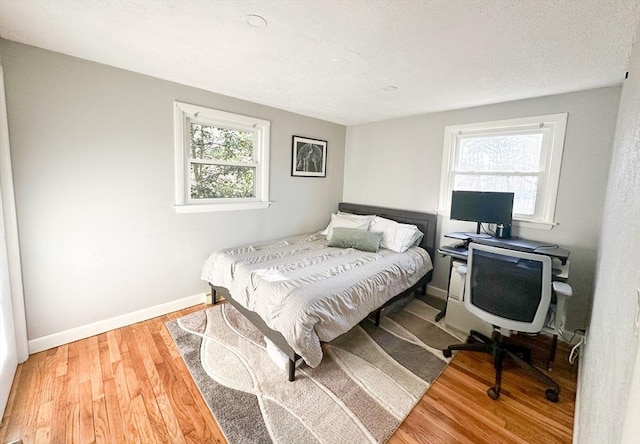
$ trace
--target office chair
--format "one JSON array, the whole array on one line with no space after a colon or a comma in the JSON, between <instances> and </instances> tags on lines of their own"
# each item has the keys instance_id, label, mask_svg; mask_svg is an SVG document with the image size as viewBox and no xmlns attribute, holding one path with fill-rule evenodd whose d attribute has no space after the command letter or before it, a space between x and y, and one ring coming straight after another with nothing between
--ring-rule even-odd
<instances>
[{"instance_id":1,"label":"office chair","mask_svg":"<svg viewBox=\"0 0 640 444\"><path fill-rule=\"evenodd\" d=\"M543 328L551 301L552 289L551 277L552 273L552 262L550 257L534 253L510 250L497 247L472 243L469 248L464 302L465 306L472 314L493 325L494 329L492 339L476 331L471 332L466 344L452 345L443 350L444 357L451 357L453 350L479 351L493 355L496 374L495 385L487 390L488 396L495 400L500 396L503 360L508 357L529 373L549 386L545 393L547 399L553 402L558 402L560 389L553 380L531 365L531 351L525 347L508 343L504 340L514 332L539 333Z\"/></svg>"}]
</instances>

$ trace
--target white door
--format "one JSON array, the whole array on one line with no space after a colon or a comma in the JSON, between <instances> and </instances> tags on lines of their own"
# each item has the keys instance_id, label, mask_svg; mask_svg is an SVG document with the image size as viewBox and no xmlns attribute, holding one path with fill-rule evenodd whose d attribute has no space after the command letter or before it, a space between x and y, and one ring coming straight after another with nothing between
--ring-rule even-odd
<instances>
[{"instance_id":1,"label":"white door","mask_svg":"<svg viewBox=\"0 0 640 444\"><path fill-rule=\"evenodd\" d=\"M14 319L12 303L7 250L6 234L4 223L4 217L2 213L2 201L0 192L0 231L1 235L0 250L0 418L2 418L5 409L12 383L17 367L18 361Z\"/></svg>"},{"instance_id":2,"label":"white door","mask_svg":"<svg viewBox=\"0 0 640 444\"><path fill-rule=\"evenodd\" d=\"M19 246L17 220L9 144L8 123L6 108L3 71L0 65L0 418L2 418L6 405L18 362L24 362L28 357L28 348L23 290Z\"/></svg>"}]
</instances>

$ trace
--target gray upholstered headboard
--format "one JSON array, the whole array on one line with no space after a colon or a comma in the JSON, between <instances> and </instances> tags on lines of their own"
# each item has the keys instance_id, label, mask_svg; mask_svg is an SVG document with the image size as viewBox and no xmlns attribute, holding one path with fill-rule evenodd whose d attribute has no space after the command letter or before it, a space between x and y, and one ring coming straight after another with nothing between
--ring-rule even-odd
<instances>
[{"instance_id":1,"label":"gray upholstered headboard","mask_svg":"<svg viewBox=\"0 0 640 444\"><path fill-rule=\"evenodd\" d=\"M435 259L437 214L389 208L349 203L339 203L339 210L345 212L362 215L376 215L390 219L402 223L416 225L420 231L424 233L420 246L428 251L432 259Z\"/></svg>"}]
</instances>

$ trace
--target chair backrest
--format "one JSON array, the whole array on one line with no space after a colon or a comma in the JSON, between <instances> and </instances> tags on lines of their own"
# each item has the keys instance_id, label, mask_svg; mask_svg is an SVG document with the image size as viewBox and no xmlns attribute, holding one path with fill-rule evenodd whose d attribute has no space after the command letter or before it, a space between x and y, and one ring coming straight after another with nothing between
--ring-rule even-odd
<instances>
[{"instance_id":1,"label":"chair backrest","mask_svg":"<svg viewBox=\"0 0 640 444\"><path fill-rule=\"evenodd\" d=\"M491 246L471 243L469 249L465 293L465 307L472 313L481 319L503 329L523 332L536 333L541 331L544 324L551 300L551 286L552 264L551 258L544 255L527 252L517 251Z\"/></svg>"}]
</instances>

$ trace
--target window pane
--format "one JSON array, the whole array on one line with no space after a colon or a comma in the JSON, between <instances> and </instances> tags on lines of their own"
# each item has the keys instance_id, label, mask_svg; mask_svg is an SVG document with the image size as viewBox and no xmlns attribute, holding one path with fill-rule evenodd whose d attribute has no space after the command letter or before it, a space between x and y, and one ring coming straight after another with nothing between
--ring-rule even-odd
<instances>
[{"instance_id":1,"label":"window pane","mask_svg":"<svg viewBox=\"0 0 640 444\"><path fill-rule=\"evenodd\" d=\"M535 211L536 202L539 179L537 176L506 176L484 175L455 175L453 190L476 191L514 192L514 205L513 212L524 215L533 215Z\"/></svg>"},{"instance_id":2,"label":"window pane","mask_svg":"<svg viewBox=\"0 0 640 444\"><path fill-rule=\"evenodd\" d=\"M249 163L254 163L254 134L250 132L239 131L196 123L191 123L190 128L190 142L191 158Z\"/></svg>"},{"instance_id":3,"label":"window pane","mask_svg":"<svg viewBox=\"0 0 640 444\"><path fill-rule=\"evenodd\" d=\"M191 164L191 199L198 199L223 198L252 198L256 197L255 186L254 188L256 170L252 167L246 167L218 165Z\"/></svg>"},{"instance_id":4,"label":"window pane","mask_svg":"<svg viewBox=\"0 0 640 444\"><path fill-rule=\"evenodd\" d=\"M460 153L457 170L464 171L503 172L511 171L532 172L537 172L539 168L543 134L524 134L522 135L502 135L464 138L460 140Z\"/></svg>"}]
</instances>

